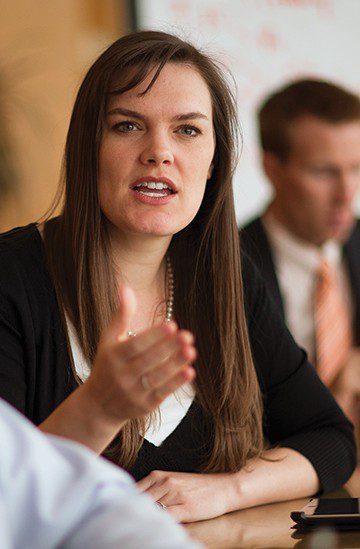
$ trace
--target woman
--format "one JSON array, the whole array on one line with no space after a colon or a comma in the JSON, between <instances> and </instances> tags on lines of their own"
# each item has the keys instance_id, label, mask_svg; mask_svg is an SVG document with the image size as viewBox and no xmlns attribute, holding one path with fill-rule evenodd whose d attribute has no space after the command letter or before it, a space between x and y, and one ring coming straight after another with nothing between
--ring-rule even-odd
<instances>
[{"instance_id":1,"label":"woman","mask_svg":"<svg viewBox=\"0 0 360 549\"><path fill-rule=\"evenodd\" d=\"M327 491L345 482L355 466L355 453L351 427L283 325L252 266L244 259L241 265L234 210L231 179L235 164L236 113L232 95L216 63L187 43L163 32L139 32L119 39L92 65L79 91L72 116L65 150L65 194L61 217L11 232L1 238L0 367L1 394L45 431L74 439L101 453L112 443L107 453L140 480L139 486L182 522L210 518L235 509Z\"/></svg>"}]
</instances>

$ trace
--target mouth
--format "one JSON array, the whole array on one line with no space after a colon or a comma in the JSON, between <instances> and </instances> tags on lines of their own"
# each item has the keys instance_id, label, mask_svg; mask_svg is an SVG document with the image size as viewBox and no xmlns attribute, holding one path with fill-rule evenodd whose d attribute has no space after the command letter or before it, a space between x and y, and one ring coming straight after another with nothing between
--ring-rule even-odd
<instances>
[{"instance_id":1,"label":"mouth","mask_svg":"<svg viewBox=\"0 0 360 549\"><path fill-rule=\"evenodd\" d=\"M132 184L130 188L134 191L142 195L150 197L157 198L165 197L178 193L175 185L170 179L164 178L143 177Z\"/></svg>"}]
</instances>

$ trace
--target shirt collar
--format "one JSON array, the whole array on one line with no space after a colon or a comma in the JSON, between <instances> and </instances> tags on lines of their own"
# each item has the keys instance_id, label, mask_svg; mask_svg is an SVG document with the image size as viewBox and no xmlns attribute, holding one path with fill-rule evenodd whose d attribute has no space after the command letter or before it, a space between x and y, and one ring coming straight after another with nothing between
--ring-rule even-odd
<instances>
[{"instance_id":1,"label":"shirt collar","mask_svg":"<svg viewBox=\"0 0 360 549\"><path fill-rule=\"evenodd\" d=\"M341 262L342 256L342 252L341 247L338 242L331 240L326 241L321 247L319 247L300 239L294 235L274 218L274 217L268 210L262 218L262 221L271 243L274 248L276 253L289 260L306 270L316 271L323 260L327 261L334 268L338 267Z\"/></svg>"}]
</instances>

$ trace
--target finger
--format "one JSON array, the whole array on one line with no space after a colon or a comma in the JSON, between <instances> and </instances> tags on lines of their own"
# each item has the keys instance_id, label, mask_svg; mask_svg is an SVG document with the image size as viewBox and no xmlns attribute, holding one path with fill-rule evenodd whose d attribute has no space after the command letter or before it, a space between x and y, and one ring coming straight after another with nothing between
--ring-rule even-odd
<instances>
[{"instance_id":1,"label":"finger","mask_svg":"<svg viewBox=\"0 0 360 549\"><path fill-rule=\"evenodd\" d=\"M174 485L169 477L169 474L162 471L153 471L151 474L137 483L137 487L141 492L145 492L155 502L161 501L166 506L179 504L184 502L179 491Z\"/></svg>"},{"instance_id":2,"label":"finger","mask_svg":"<svg viewBox=\"0 0 360 549\"><path fill-rule=\"evenodd\" d=\"M183 331L179 331L169 335L165 338L158 342L146 351L132 359L129 367L132 373L139 376L145 373L150 375L154 371L162 365L162 369L167 368L173 363L178 367L186 362L190 362L196 354L195 348L193 346L193 335L189 332ZM182 361L180 360L181 352L183 352L184 357ZM194 349L190 353L188 349Z\"/></svg>"},{"instance_id":3,"label":"finger","mask_svg":"<svg viewBox=\"0 0 360 549\"><path fill-rule=\"evenodd\" d=\"M194 519L189 512L186 506L186 504L180 504L171 505L167 506L167 510L177 523L187 523L192 522L195 520Z\"/></svg>"},{"instance_id":4,"label":"finger","mask_svg":"<svg viewBox=\"0 0 360 549\"><path fill-rule=\"evenodd\" d=\"M130 360L138 358L143 359L143 354L147 352L151 347L159 345L164 340L171 339L178 329L176 323L172 322L167 322L162 325L152 328L143 332L132 338L126 338L126 341L122 341L118 340L114 349L115 353L120 347L122 356L125 360Z\"/></svg>"},{"instance_id":5,"label":"finger","mask_svg":"<svg viewBox=\"0 0 360 549\"><path fill-rule=\"evenodd\" d=\"M118 329L118 333L117 337L118 341L123 341L128 338L127 333L130 329L132 320L136 311L137 306L135 294L131 288L127 286L121 286L119 289L119 307L118 312L120 313Z\"/></svg>"},{"instance_id":6,"label":"finger","mask_svg":"<svg viewBox=\"0 0 360 549\"><path fill-rule=\"evenodd\" d=\"M155 502L160 500L161 498L162 503L166 504L164 499L168 493L168 489L165 484L166 483L157 483L155 484L154 484L146 490L142 491L144 492Z\"/></svg>"},{"instance_id":7,"label":"finger","mask_svg":"<svg viewBox=\"0 0 360 549\"><path fill-rule=\"evenodd\" d=\"M109 324L102 334L102 341L110 343L127 340L127 335L126 335L130 328L132 319L136 311L137 306L135 294L131 288L127 286L121 286L119 289L119 306L117 310L114 314Z\"/></svg>"},{"instance_id":8,"label":"finger","mask_svg":"<svg viewBox=\"0 0 360 549\"><path fill-rule=\"evenodd\" d=\"M136 483L136 485L137 489L141 492L144 492L149 489L151 485L155 482L151 475L152 474L148 475Z\"/></svg>"},{"instance_id":9,"label":"finger","mask_svg":"<svg viewBox=\"0 0 360 549\"><path fill-rule=\"evenodd\" d=\"M167 385L180 371L182 369L194 361L196 357L196 349L191 345L187 345L172 355L164 362L151 369L145 369L143 374L139 377L143 387L146 386L151 390L162 390L162 387ZM143 382L145 377L145 383Z\"/></svg>"},{"instance_id":10,"label":"finger","mask_svg":"<svg viewBox=\"0 0 360 549\"><path fill-rule=\"evenodd\" d=\"M183 385L190 382L194 379L196 374L194 368L189 365L185 365L180 371L162 386L150 391L149 398L151 405L155 408L159 406L163 400L178 389Z\"/></svg>"}]
</instances>

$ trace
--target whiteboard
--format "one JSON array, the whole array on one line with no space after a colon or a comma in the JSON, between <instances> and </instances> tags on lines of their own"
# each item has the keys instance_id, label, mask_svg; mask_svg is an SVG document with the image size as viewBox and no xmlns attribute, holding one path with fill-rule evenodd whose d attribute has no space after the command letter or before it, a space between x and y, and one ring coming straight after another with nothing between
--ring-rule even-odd
<instances>
[{"instance_id":1,"label":"whiteboard","mask_svg":"<svg viewBox=\"0 0 360 549\"><path fill-rule=\"evenodd\" d=\"M203 48L225 64L234 75L237 85L238 108L243 137L243 148L238 168L234 180L235 205L238 222L242 223L262 210L271 197L271 191L259 164L255 111L260 101L273 89L294 78L317 77L328 79L345 86L356 93L360 92L360 0L138 0L136 4L137 27L143 29L156 29L171 32L191 41L196 46ZM356 211L360 211L360 203L358 199Z\"/></svg>"}]
</instances>

